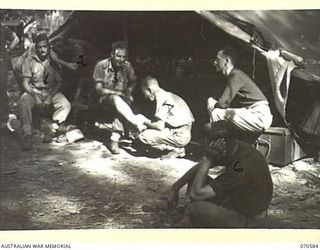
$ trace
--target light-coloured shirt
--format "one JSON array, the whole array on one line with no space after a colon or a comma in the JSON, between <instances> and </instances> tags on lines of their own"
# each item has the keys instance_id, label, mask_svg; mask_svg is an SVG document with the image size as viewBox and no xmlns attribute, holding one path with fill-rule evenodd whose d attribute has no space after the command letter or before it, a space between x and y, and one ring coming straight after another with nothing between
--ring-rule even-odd
<instances>
[{"instance_id":1,"label":"light-coloured shirt","mask_svg":"<svg viewBox=\"0 0 320 250\"><path fill-rule=\"evenodd\" d=\"M50 92L56 85L58 83L62 81L62 77L58 71L58 67L53 65L49 57L45 61L41 61L36 54L32 54L27 57L24 62L22 66L22 74L24 78L30 78L31 88L37 93L46 94Z\"/></svg>"},{"instance_id":2,"label":"light-coloured shirt","mask_svg":"<svg viewBox=\"0 0 320 250\"><path fill-rule=\"evenodd\" d=\"M160 90L156 97L156 109L155 116L159 119L165 122L171 126L175 128L180 127L186 125L191 125L194 121L194 117L186 102L180 97L170 92L160 89Z\"/></svg>"},{"instance_id":3,"label":"light-coloured shirt","mask_svg":"<svg viewBox=\"0 0 320 250\"><path fill-rule=\"evenodd\" d=\"M134 70L130 62L126 61L125 62L123 66L120 70L116 72L112 66L111 59L112 58L107 58L97 63L94 70L93 76L95 83L101 82L102 83L104 88L112 89L113 90L126 91L128 88L130 83L134 82L137 78Z\"/></svg>"}]
</instances>

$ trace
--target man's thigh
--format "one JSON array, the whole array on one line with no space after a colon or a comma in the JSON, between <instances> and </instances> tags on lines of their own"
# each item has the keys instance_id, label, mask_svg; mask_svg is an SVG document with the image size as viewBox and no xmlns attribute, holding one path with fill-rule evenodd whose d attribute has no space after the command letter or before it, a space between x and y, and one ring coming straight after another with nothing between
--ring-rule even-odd
<instances>
[{"instance_id":1,"label":"man's thigh","mask_svg":"<svg viewBox=\"0 0 320 250\"><path fill-rule=\"evenodd\" d=\"M170 131L171 130L165 129L161 131L153 129L148 129L140 133L139 137L144 143L154 145L160 144L164 144L168 142L172 136L172 135Z\"/></svg>"},{"instance_id":2,"label":"man's thigh","mask_svg":"<svg viewBox=\"0 0 320 250\"><path fill-rule=\"evenodd\" d=\"M245 227L245 218L234 210L230 210L218 205L208 201L195 201L197 202L192 202L189 206L187 210L188 215L193 226L199 228L240 228Z\"/></svg>"},{"instance_id":3,"label":"man's thigh","mask_svg":"<svg viewBox=\"0 0 320 250\"><path fill-rule=\"evenodd\" d=\"M52 99L52 103L54 106L58 104L67 104L65 103L69 104L69 102L65 96L60 92L59 92L55 94Z\"/></svg>"},{"instance_id":4,"label":"man's thigh","mask_svg":"<svg viewBox=\"0 0 320 250\"><path fill-rule=\"evenodd\" d=\"M223 109L217 108L212 111L211 116L213 121L216 122L214 121L226 120L231 122L239 128L245 131L258 132L262 131L263 129L263 125L258 113L253 112L251 109L241 108L233 108Z\"/></svg>"}]
</instances>

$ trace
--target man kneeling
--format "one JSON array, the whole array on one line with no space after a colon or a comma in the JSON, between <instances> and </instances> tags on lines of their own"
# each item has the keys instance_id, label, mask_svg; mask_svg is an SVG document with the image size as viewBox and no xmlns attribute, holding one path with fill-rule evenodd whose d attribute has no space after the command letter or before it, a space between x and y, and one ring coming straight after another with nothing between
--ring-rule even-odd
<instances>
[{"instance_id":1,"label":"man kneeling","mask_svg":"<svg viewBox=\"0 0 320 250\"><path fill-rule=\"evenodd\" d=\"M194 118L186 102L180 97L172 93L166 91L160 87L157 79L148 76L141 82L141 88L144 95L147 98L151 101L156 101L156 110L154 116L156 120L152 121L145 119L144 124L148 128L139 134L139 138L142 142L162 151L168 151L167 154L162 155L161 159L167 159L185 156L185 146L190 142L192 125Z\"/></svg>"},{"instance_id":2,"label":"man kneeling","mask_svg":"<svg viewBox=\"0 0 320 250\"><path fill-rule=\"evenodd\" d=\"M171 207L176 207L179 197L179 190L186 184L188 184L188 193L191 203L187 208L187 213L193 227L210 228L217 228L244 227L248 218L253 218L267 210L272 198L273 189L273 185L267 162L261 154L247 143L234 139L227 139L221 138L212 142L209 146L205 155L200 162L193 167L174 183L170 192L168 200ZM209 169L217 167L218 166L225 166L225 172L214 179L208 176Z\"/></svg>"}]
</instances>

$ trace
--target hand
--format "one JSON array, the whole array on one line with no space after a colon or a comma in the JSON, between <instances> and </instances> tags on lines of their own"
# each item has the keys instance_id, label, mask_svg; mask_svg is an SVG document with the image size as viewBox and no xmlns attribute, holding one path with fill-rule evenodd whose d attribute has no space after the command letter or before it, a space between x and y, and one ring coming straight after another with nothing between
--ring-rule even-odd
<instances>
[{"instance_id":1,"label":"hand","mask_svg":"<svg viewBox=\"0 0 320 250\"><path fill-rule=\"evenodd\" d=\"M52 99L49 95L44 101L43 104L48 106L51 105L52 101Z\"/></svg>"},{"instance_id":2,"label":"hand","mask_svg":"<svg viewBox=\"0 0 320 250\"><path fill-rule=\"evenodd\" d=\"M210 143L208 147L206 152L206 156L207 156L215 160L220 160L224 157L226 156L226 149L225 140L222 138L219 139Z\"/></svg>"},{"instance_id":3,"label":"hand","mask_svg":"<svg viewBox=\"0 0 320 250\"><path fill-rule=\"evenodd\" d=\"M139 115L136 115L137 120L147 126L151 123L151 120L150 120L143 115L141 114L137 114Z\"/></svg>"},{"instance_id":4,"label":"hand","mask_svg":"<svg viewBox=\"0 0 320 250\"><path fill-rule=\"evenodd\" d=\"M75 71L79 68L79 64L75 63L68 63L68 67L72 70Z\"/></svg>"},{"instance_id":5,"label":"hand","mask_svg":"<svg viewBox=\"0 0 320 250\"><path fill-rule=\"evenodd\" d=\"M36 107L37 106L42 106L43 103L41 99L38 95L35 95L34 98Z\"/></svg>"},{"instance_id":6,"label":"hand","mask_svg":"<svg viewBox=\"0 0 320 250\"><path fill-rule=\"evenodd\" d=\"M169 192L167 200L167 203L168 207L172 209L177 207L179 198L179 192L173 189L172 188Z\"/></svg>"}]
</instances>

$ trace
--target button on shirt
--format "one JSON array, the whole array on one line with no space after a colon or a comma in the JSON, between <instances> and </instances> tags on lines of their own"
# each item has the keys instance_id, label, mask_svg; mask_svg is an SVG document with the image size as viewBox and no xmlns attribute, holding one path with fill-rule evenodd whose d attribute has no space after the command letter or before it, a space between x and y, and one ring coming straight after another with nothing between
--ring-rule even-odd
<instances>
[{"instance_id":1,"label":"button on shirt","mask_svg":"<svg viewBox=\"0 0 320 250\"><path fill-rule=\"evenodd\" d=\"M22 73L24 78L30 78L30 82L31 86L35 93L46 95L54 88L57 83L62 81L62 77L58 71L58 66L54 66L49 58L44 61L41 61L36 54L32 54L25 60L22 66Z\"/></svg>"},{"instance_id":2,"label":"button on shirt","mask_svg":"<svg viewBox=\"0 0 320 250\"><path fill-rule=\"evenodd\" d=\"M157 96L156 103L156 109L155 116L161 120L165 122L170 126L174 128L180 127L186 125L190 125L194 122L194 117L185 101L180 97L174 94L161 89Z\"/></svg>"},{"instance_id":3,"label":"button on shirt","mask_svg":"<svg viewBox=\"0 0 320 250\"><path fill-rule=\"evenodd\" d=\"M126 61L123 66L120 70L116 72L113 68L111 62L111 58L107 58L97 63L96 67L95 68L93 76L95 83L101 82L103 84L103 88L106 88L114 90L122 91L126 91L129 86L127 85L131 82L135 81L137 77L136 78L135 72L133 68L130 63L131 62Z\"/></svg>"}]
</instances>

